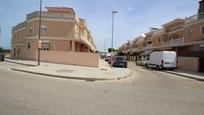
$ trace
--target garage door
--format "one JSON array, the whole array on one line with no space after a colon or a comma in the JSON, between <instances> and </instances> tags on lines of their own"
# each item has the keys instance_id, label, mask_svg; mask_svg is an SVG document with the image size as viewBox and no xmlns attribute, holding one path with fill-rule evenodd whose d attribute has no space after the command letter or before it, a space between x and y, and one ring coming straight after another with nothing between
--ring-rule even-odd
<instances>
[{"instance_id":1,"label":"garage door","mask_svg":"<svg viewBox=\"0 0 204 115\"><path fill-rule=\"evenodd\" d=\"M200 58L200 64L199 71L204 73L204 58Z\"/></svg>"}]
</instances>

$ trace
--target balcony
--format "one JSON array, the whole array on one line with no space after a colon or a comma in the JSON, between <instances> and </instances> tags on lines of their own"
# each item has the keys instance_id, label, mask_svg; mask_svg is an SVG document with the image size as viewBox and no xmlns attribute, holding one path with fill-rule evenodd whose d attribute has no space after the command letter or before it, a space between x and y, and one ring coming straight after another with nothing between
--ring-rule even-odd
<instances>
[{"instance_id":1,"label":"balcony","mask_svg":"<svg viewBox=\"0 0 204 115\"><path fill-rule=\"evenodd\" d=\"M185 24L188 24L193 22L197 20L198 20L198 15L196 15L198 14L194 15L185 19Z\"/></svg>"},{"instance_id":2,"label":"balcony","mask_svg":"<svg viewBox=\"0 0 204 115\"><path fill-rule=\"evenodd\" d=\"M176 38L178 39L173 39L165 41L163 41L162 46L164 47L168 47L166 46L170 47L181 46L184 42L184 38Z\"/></svg>"},{"instance_id":3,"label":"balcony","mask_svg":"<svg viewBox=\"0 0 204 115\"><path fill-rule=\"evenodd\" d=\"M81 41L88 46L93 50L97 49L96 48L95 44L94 44L93 40L89 40L88 38L84 36L79 33L75 33L75 39L79 39L77 40Z\"/></svg>"},{"instance_id":4,"label":"balcony","mask_svg":"<svg viewBox=\"0 0 204 115\"><path fill-rule=\"evenodd\" d=\"M173 32L184 28L184 27L180 25L181 26L176 26L170 29L169 28L169 32Z\"/></svg>"},{"instance_id":5,"label":"balcony","mask_svg":"<svg viewBox=\"0 0 204 115\"><path fill-rule=\"evenodd\" d=\"M146 44L146 49L151 49L153 45L151 44Z\"/></svg>"},{"instance_id":6,"label":"balcony","mask_svg":"<svg viewBox=\"0 0 204 115\"><path fill-rule=\"evenodd\" d=\"M172 39L171 42L172 45L180 45L184 43L184 38L178 38L176 39Z\"/></svg>"},{"instance_id":7,"label":"balcony","mask_svg":"<svg viewBox=\"0 0 204 115\"><path fill-rule=\"evenodd\" d=\"M161 46L165 46L163 47L167 46L171 46L171 40L166 40L168 41L163 41Z\"/></svg>"},{"instance_id":8,"label":"balcony","mask_svg":"<svg viewBox=\"0 0 204 115\"><path fill-rule=\"evenodd\" d=\"M134 53L140 52L139 48L132 48L131 51L132 53L136 52Z\"/></svg>"}]
</instances>

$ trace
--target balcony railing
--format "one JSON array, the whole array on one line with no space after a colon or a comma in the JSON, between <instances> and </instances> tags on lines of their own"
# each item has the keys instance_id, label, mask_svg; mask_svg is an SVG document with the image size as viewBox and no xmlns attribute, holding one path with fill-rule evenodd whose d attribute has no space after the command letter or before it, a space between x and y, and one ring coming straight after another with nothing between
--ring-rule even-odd
<instances>
[{"instance_id":1,"label":"balcony railing","mask_svg":"<svg viewBox=\"0 0 204 115\"><path fill-rule=\"evenodd\" d=\"M178 39L173 39L165 41L162 43L162 46L171 46L169 47L173 46L171 47L175 46L178 46L183 44L184 42L184 38L176 38Z\"/></svg>"},{"instance_id":2,"label":"balcony railing","mask_svg":"<svg viewBox=\"0 0 204 115\"><path fill-rule=\"evenodd\" d=\"M172 28L168 31L171 32L185 28L182 26L176 26Z\"/></svg>"},{"instance_id":3,"label":"balcony railing","mask_svg":"<svg viewBox=\"0 0 204 115\"><path fill-rule=\"evenodd\" d=\"M194 15L185 19L185 24L191 23L197 20L198 19L198 15L196 15L198 14Z\"/></svg>"},{"instance_id":4,"label":"balcony railing","mask_svg":"<svg viewBox=\"0 0 204 115\"><path fill-rule=\"evenodd\" d=\"M171 44L171 40L166 40L168 41L163 41L161 46L170 46Z\"/></svg>"},{"instance_id":5,"label":"balcony railing","mask_svg":"<svg viewBox=\"0 0 204 115\"><path fill-rule=\"evenodd\" d=\"M171 42L172 45L178 45L184 43L184 38L179 38L177 39L172 39Z\"/></svg>"},{"instance_id":6,"label":"balcony railing","mask_svg":"<svg viewBox=\"0 0 204 115\"><path fill-rule=\"evenodd\" d=\"M148 49L152 48L153 45L151 44L146 44L146 49Z\"/></svg>"}]
</instances>

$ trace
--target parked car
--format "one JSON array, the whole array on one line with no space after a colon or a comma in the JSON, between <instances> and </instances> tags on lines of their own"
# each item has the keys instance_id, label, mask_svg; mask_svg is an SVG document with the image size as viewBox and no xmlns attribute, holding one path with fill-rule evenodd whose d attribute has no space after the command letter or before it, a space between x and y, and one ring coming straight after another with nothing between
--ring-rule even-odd
<instances>
[{"instance_id":1,"label":"parked car","mask_svg":"<svg viewBox=\"0 0 204 115\"><path fill-rule=\"evenodd\" d=\"M4 61L5 54L4 56L4 54L0 54L0 61Z\"/></svg>"},{"instance_id":2,"label":"parked car","mask_svg":"<svg viewBox=\"0 0 204 115\"><path fill-rule=\"evenodd\" d=\"M147 62L147 67L152 68L156 68L157 70L166 69L172 69L172 70L177 68L177 56L175 51L156 51L151 53Z\"/></svg>"},{"instance_id":3,"label":"parked car","mask_svg":"<svg viewBox=\"0 0 204 115\"><path fill-rule=\"evenodd\" d=\"M111 60L112 62L112 66L115 67L122 67L127 68L127 57L125 56L114 56L114 58L113 56ZM110 61L110 63L111 63L111 62Z\"/></svg>"},{"instance_id":4,"label":"parked car","mask_svg":"<svg viewBox=\"0 0 204 115\"><path fill-rule=\"evenodd\" d=\"M110 56L108 56L105 58L105 62L106 60L107 62L110 60Z\"/></svg>"},{"instance_id":5,"label":"parked car","mask_svg":"<svg viewBox=\"0 0 204 115\"><path fill-rule=\"evenodd\" d=\"M143 58L145 57L141 58L136 61L136 65L141 66L145 66L147 61L147 58Z\"/></svg>"},{"instance_id":6,"label":"parked car","mask_svg":"<svg viewBox=\"0 0 204 115\"><path fill-rule=\"evenodd\" d=\"M107 52L100 52L100 55L102 59L106 58L107 56Z\"/></svg>"}]
</instances>

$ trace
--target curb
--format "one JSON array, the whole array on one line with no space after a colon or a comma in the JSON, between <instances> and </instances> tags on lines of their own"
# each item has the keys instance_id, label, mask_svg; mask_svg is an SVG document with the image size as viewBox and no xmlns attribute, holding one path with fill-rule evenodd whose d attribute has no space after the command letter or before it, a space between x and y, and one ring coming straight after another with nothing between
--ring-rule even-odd
<instances>
[{"instance_id":1,"label":"curb","mask_svg":"<svg viewBox=\"0 0 204 115\"><path fill-rule=\"evenodd\" d=\"M4 59L6 60L3 61L7 62L17 64L28 66L30 66L35 67L36 65L29 64L19 63L21 62L16 62Z\"/></svg>"},{"instance_id":2,"label":"curb","mask_svg":"<svg viewBox=\"0 0 204 115\"><path fill-rule=\"evenodd\" d=\"M183 77L192 79L200 81L204 81L204 77L203 79L199 78L197 78L190 76L177 73L173 72L165 71L163 71L170 74L177 75Z\"/></svg>"},{"instance_id":3,"label":"curb","mask_svg":"<svg viewBox=\"0 0 204 115\"><path fill-rule=\"evenodd\" d=\"M125 79L131 77L133 75L133 71L130 69L129 68L130 73L129 71L128 75L125 76L120 78L118 77L119 78L115 78L115 81L117 79L118 80Z\"/></svg>"},{"instance_id":4,"label":"curb","mask_svg":"<svg viewBox=\"0 0 204 115\"><path fill-rule=\"evenodd\" d=\"M41 75L52 77L59 78L69 79L78 80L93 81L102 81L115 80L119 80L127 78L131 76L133 72L131 72L133 71L129 72L129 74L123 77L119 78L120 77L114 78L87 78L81 77L67 76L57 75L49 74L34 72L28 71L19 69L11 68L11 70L16 71L28 73L32 74Z\"/></svg>"}]
</instances>

